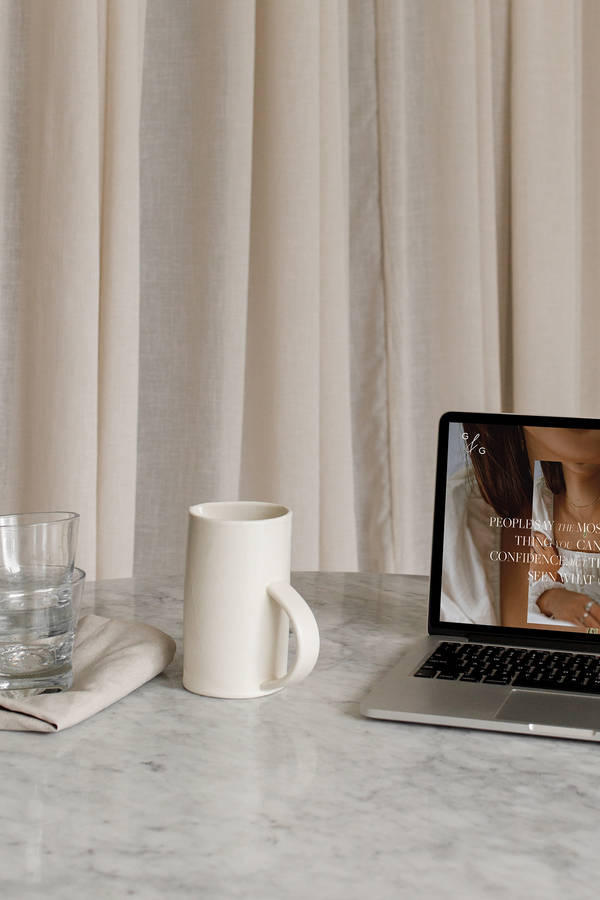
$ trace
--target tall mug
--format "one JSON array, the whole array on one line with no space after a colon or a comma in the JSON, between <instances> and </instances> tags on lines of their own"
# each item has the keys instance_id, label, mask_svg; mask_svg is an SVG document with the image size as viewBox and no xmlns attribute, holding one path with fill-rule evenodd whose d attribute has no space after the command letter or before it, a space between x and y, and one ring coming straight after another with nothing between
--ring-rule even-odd
<instances>
[{"instance_id":1,"label":"tall mug","mask_svg":"<svg viewBox=\"0 0 600 900\"><path fill-rule=\"evenodd\" d=\"M204 503L190 507L184 598L184 655L183 686L192 692L218 698L249 698L267 695L304 679L313 669L319 655L319 633L315 618L307 603L290 584L291 536L292 513L286 507L266 502L239 501ZM288 672L288 643L290 622L296 637L296 658Z\"/></svg>"}]
</instances>

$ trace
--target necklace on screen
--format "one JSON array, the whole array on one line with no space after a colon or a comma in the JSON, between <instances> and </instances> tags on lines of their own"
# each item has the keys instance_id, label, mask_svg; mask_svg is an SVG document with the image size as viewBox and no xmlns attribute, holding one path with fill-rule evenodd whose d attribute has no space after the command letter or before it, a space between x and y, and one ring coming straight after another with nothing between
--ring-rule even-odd
<instances>
[{"instance_id":1,"label":"necklace on screen","mask_svg":"<svg viewBox=\"0 0 600 900\"><path fill-rule=\"evenodd\" d=\"M573 503L567 499L566 494L564 498L566 506L573 510L590 509L590 514L600 499L600 494L591 503L578 505ZM582 535L584 539L587 539L591 532L588 527L590 523L587 521L583 523L576 512L575 516L572 515L573 518L576 518L577 522L582 528Z\"/></svg>"}]
</instances>

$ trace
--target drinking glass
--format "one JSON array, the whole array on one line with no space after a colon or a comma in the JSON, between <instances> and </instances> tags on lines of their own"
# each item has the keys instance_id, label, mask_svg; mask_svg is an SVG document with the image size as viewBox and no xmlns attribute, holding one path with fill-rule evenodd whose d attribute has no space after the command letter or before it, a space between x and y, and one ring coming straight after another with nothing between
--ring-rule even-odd
<instances>
[{"instance_id":1,"label":"drinking glass","mask_svg":"<svg viewBox=\"0 0 600 900\"><path fill-rule=\"evenodd\" d=\"M0 696L24 696L50 691L67 690L72 684L72 651L86 573L74 567L79 515L71 512L46 512L5 515L0 515Z\"/></svg>"},{"instance_id":2,"label":"drinking glass","mask_svg":"<svg viewBox=\"0 0 600 900\"><path fill-rule=\"evenodd\" d=\"M73 570L78 534L79 514L71 512L38 512L0 515L0 592L18 587L31 588L38 586L42 588L61 584Z\"/></svg>"},{"instance_id":3,"label":"drinking glass","mask_svg":"<svg viewBox=\"0 0 600 900\"><path fill-rule=\"evenodd\" d=\"M70 689L73 680L72 655L76 626L80 611L86 572L75 567L61 584L56 586L19 588L14 590L0 592L0 702L3 695L16 697Z\"/></svg>"}]
</instances>

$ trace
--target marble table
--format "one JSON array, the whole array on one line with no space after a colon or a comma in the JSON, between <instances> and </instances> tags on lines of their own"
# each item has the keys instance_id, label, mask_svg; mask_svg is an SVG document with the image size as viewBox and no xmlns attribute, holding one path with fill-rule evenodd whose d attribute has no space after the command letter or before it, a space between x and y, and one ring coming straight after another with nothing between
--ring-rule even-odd
<instances>
[{"instance_id":1,"label":"marble table","mask_svg":"<svg viewBox=\"0 0 600 900\"><path fill-rule=\"evenodd\" d=\"M599 746L589 743L369 720L359 716L359 701L383 671L395 662L404 644L425 627L426 581L413 576L299 573L292 580L312 606L321 628L322 650L315 672L301 685L259 700L221 701L190 694L181 685L182 578L104 581L87 586L84 610L152 623L177 639L178 655L162 675L88 721L56 734L0 732L2 780L0 863L0 893L7 898L240 898L310 900L344 898L514 898L595 897L600 876L600 787L594 772Z\"/></svg>"}]
</instances>

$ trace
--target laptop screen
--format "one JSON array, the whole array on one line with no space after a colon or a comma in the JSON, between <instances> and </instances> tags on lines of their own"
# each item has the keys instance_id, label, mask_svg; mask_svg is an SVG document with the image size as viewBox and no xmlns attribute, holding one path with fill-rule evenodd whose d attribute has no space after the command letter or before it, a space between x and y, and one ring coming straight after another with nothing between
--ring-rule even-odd
<instances>
[{"instance_id":1,"label":"laptop screen","mask_svg":"<svg viewBox=\"0 0 600 900\"><path fill-rule=\"evenodd\" d=\"M588 641L600 633L600 421L500 415L447 413L440 424L430 608L430 631L455 630L543 629L566 633L576 639Z\"/></svg>"}]
</instances>

